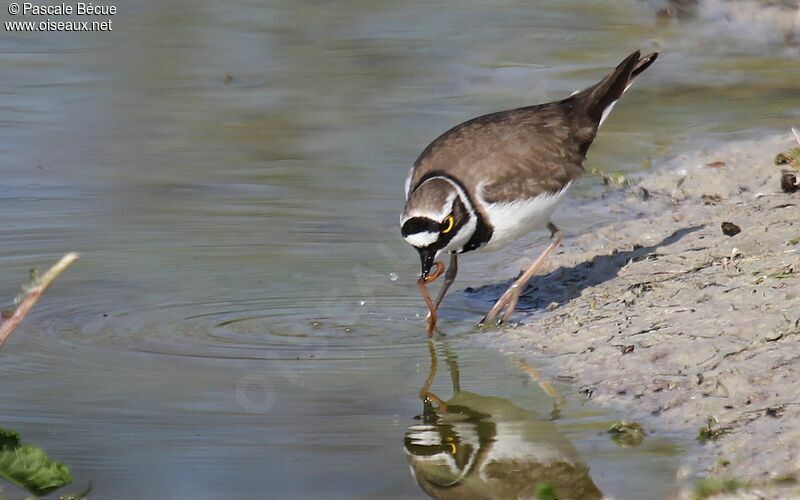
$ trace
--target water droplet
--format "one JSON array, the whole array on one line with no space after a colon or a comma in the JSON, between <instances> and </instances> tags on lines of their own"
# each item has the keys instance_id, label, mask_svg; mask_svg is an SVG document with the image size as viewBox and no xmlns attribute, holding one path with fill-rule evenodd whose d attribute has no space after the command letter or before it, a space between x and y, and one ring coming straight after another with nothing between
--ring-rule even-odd
<instances>
[{"instance_id":1,"label":"water droplet","mask_svg":"<svg viewBox=\"0 0 800 500\"><path fill-rule=\"evenodd\" d=\"M392 272L388 274L389 278L392 282L393 282L397 281L399 277L397 273L393 272Z\"/></svg>"}]
</instances>

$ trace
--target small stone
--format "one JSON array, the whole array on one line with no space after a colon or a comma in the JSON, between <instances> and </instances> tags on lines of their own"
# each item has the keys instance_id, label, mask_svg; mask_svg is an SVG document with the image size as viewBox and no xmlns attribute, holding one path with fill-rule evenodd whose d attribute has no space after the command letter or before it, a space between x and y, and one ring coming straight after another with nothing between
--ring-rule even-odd
<instances>
[{"instance_id":1,"label":"small stone","mask_svg":"<svg viewBox=\"0 0 800 500\"><path fill-rule=\"evenodd\" d=\"M737 225L731 222L722 222L721 227L723 234L727 235L732 237L741 232L741 228Z\"/></svg>"},{"instance_id":2,"label":"small stone","mask_svg":"<svg viewBox=\"0 0 800 500\"><path fill-rule=\"evenodd\" d=\"M772 406L767 408L765 411L766 415L767 415L774 418L780 418L782 415L785 409L783 405L775 405L777 406Z\"/></svg>"},{"instance_id":3,"label":"small stone","mask_svg":"<svg viewBox=\"0 0 800 500\"><path fill-rule=\"evenodd\" d=\"M800 190L800 186L798 182L797 177L792 173L786 172L782 174L781 183L781 190L785 193L793 193Z\"/></svg>"}]
</instances>

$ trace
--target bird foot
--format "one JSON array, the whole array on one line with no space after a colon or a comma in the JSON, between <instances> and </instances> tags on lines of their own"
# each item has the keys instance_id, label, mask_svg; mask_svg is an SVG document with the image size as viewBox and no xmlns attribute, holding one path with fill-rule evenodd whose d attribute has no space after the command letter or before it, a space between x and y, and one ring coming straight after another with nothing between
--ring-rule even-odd
<instances>
[{"instance_id":1,"label":"bird foot","mask_svg":"<svg viewBox=\"0 0 800 500\"><path fill-rule=\"evenodd\" d=\"M495 325L499 326L508 321L513 313L519 300L520 293L520 288L517 284L513 284L497 301L494 305L478 324L479 327L484 327L487 323L491 322L500 315L505 308L505 313L496 320Z\"/></svg>"}]
</instances>

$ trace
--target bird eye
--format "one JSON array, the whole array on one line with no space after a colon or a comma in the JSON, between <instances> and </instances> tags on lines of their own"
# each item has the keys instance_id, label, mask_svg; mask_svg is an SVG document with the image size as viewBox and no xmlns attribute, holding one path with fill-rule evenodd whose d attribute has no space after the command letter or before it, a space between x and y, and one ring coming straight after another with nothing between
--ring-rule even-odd
<instances>
[{"instance_id":1,"label":"bird eye","mask_svg":"<svg viewBox=\"0 0 800 500\"><path fill-rule=\"evenodd\" d=\"M442 231L443 234L449 233L453 228L454 226L454 218L451 214L446 218L445 222L446 226Z\"/></svg>"}]
</instances>

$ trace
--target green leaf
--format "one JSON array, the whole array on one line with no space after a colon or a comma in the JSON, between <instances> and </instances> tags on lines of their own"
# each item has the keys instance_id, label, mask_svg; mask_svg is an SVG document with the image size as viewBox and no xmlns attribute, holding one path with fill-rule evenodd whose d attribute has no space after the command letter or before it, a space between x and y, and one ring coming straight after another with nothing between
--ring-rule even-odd
<instances>
[{"instance_id":1,"label":"green leaf","mask_svg":"<svg viewBox=\"0 0 800 500\"><path fill-rule=\"evenodd\" d=\"M717 419L714 417L709 417L706 422L706 424L699 429L697 439L700 443L704 444L710 441L714 441L718 439L729 432L730 428L719 426Z\"/></svg>"},{"instance_id":2,"label":"green leaf","mask_svg":"<svg viewBox=\"0 0 800 500\"><path fill-rule=\"evenodd\" d=\"M725 493L734 493L745 486L745 484L737 479L713 478L702 479L696 486L692 498L695 500L702 500Z\"/></svg>"},{"instance_id":3,"label":"green leaf","mask_svg":"<svg viewBox=\"0 0 800 500\"><path fill-rule=\"evenodd\" d=\"M8 447L16 447L20 445L20 437L18 433L0 428L0 449Z\"/></svg>"},{"instance_id":4,"label":"green leaf","mask_svg":"<svg viewBox=\"0 0 800 500\"><path fill-rule=\"evenodd\" d=\"M617 444L624 447L627 446L638 446L644 439L645 433L641 425L635 422L628 422L620 420L613 423L609 428L607 432L611 435L612 440Z\"/></svg>"},{"instance_id":5,"label":"green leaf","mask_svg":"<svg viewBox=\"0 0 800 500\"><path fill-rule=\"evenodd\" d=\"M60 463L50 460L42 449L33 446L22 444L18 433L0 428L0 477L27 490L37 496L45 495L72 482L72 478L67 467Z\"/></svg>"},{"instance_id":6,"label":"green leaf","mask_svg":"<svg viewBox=\"0 0 800 500\"><path fill-rule=\"evenodd\" d=\"M557 500L557 496L554 487L550 483L546 482L540 482L536 487L536 496L537 500Z\"/></svg>"}]
</instances>

